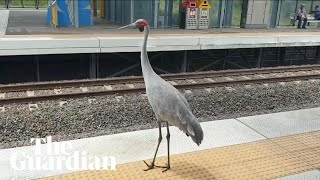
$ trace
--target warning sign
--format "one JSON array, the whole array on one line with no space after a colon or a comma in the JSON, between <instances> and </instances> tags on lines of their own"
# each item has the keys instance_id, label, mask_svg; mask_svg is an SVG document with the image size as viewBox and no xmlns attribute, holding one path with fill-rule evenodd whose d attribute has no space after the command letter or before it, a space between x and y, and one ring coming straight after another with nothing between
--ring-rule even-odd
<instances>
[{"instance_id":1,"label":"warning sign","mask_svg":"<svg viewBox=\"0 0 320 180\"><path fill-rule=\"evenodd\" d=\"M210 3L209 5L209 0L200 0L199 3L199 8L205 8L210 9L211 7Z\"/></svg>"}]
</instances>

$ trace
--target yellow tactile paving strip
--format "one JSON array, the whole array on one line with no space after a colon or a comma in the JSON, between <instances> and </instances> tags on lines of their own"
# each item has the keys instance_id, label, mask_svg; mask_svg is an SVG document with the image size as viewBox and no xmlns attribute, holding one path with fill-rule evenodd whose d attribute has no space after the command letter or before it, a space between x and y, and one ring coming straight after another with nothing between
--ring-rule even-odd
<instances>
[{"instance_id":1,"label":"yellow tactile paving strip","mask_svg":"<svg viewBox=\"0 0 320 180\"><path fill-rule=\"evenodd\" d=\"M53 177L45 178L48 180L56 180L60 179L67 180L90 179L97 179L116 180L131 179L135 180L139 179L173 179L199 179L203 180L208 179L236 179L272 179L317 169L320 169L320 131L316 131L307 133L265 140L255 142L212 149L171 156L171 163L172 169L164 173L158 168L146 172L144 171L145 165L142 161L119 165L115 171L108 170L104 171L85 171ZM166 157L157 158L156 164L163 165L166 161Z\"/></svg>"}]
</instances>

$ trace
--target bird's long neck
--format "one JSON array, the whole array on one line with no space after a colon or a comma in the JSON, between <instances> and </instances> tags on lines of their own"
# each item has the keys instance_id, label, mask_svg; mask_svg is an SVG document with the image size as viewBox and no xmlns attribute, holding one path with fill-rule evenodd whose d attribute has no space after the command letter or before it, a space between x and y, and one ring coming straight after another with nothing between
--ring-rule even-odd
<instances>
[{"instance_id":1,"label":"bird's long neck","mask_svg":"<svg viewBox=\"0 0 320 180\"><path fill-rule=\"evenodd\" d=\"M141 62L142 70L144 77L144 78L149 77L155 74L155 73L152 68L149 61L147 51L147 43L149 31L149 25L148 25L144 27L144 40L142 45L141 56Z\"/></svg>"}]
</instances>

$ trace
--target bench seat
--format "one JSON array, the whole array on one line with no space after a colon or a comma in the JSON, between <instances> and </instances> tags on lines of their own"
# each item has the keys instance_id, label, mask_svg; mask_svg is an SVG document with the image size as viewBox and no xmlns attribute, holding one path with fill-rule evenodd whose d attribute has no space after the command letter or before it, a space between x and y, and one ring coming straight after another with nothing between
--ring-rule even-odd
<instances>
[{"instance_id":1,"label":"bench seat","mask_svg":"<svg viewBox=\"0 0 320 180\"><path fill-rule=\"evenodd\" d=\"M308 20L308 24L307 24L309 27L309 23L318 23L317 27L320 27L320 20L315 20L313 16L307 16ZM289 25L295 26L295 22L299 20L296 19L296 16L297 18L296 13L291 13L290 15L290 19L291 21Z\"/></svg>"}]
</instances>

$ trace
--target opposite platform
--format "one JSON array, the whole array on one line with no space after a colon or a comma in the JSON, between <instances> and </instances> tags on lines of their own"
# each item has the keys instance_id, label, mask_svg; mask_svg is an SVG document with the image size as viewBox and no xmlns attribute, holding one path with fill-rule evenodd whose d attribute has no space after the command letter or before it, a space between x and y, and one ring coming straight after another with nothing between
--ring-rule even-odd
<instances>
[{"instance_id":1,"label":"opposite platform","mask_svg":"<svg viewBox=\"0 0 320 180\"><path fill-rule=\"evenodd\" d=\"M6 35L0 38L0 56L15 55L29 55L52 54L92 53L132 52L140 52L140 46L142 42L142 34L135 31L127 31L131 34L79 34L57 35ZM279 47L302 46L320 46L320 32L289 32L243 33L219 33L201 34L197 33L193 34L175 34L174 32L171 34L152 34L152 29L148 43L148 51L168 51L191 50L222 49L245 48Z\"/></svg>"}]
</instances>

